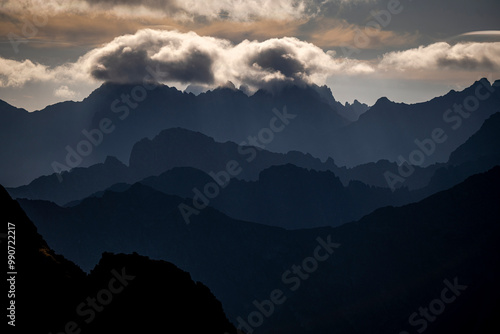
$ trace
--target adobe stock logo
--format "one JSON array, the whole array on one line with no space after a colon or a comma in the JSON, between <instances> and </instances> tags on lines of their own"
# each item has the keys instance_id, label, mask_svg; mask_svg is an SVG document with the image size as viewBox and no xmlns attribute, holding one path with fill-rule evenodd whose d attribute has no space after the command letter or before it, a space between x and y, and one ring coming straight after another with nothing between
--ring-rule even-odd
<instances>
[{"instance_id":1,"label":"adobe stock logo","mask_svg":"<svg viewBox=\"0 0 500 334\"><path fill-rule=\"evenodd\" d=\"M319 264L328 260L332 255L341 245L332 241L331 235L328 235L326 240L320 237L316 238L317 244L311 255L303 259L299 265L294 264L288 269L282 273L281 279L282 283L286 286L290 292L294 292L298 290L304 281L308 280L315 271L319 268ZM261 301L255 300L252 303L256 310L249 313L245 319L241 317L237 317L238 325L238 330L244 330L247 334L252 334L255 329L263 325L265 320L273 315L279 305L283 304L287 301L286 290L274 289L269 294L269 298Z\"/></svg>"},{"instance_id":2,"label":"adobe stock logo","mask_svg":"<svg viewBox=\"0 0 500 334\"><path fill-rule=\"evenodd\" d=\"M384 172L384 177L390 189L394 192L398 183L403 184L415 171L415 166L423 166L427 158L433 155L439 147L437 146L447 141L449 134L460 129L463 123L472 116L480 107L481 103L489 99L495 90L485 79L481 79L475 89L473 93L464 98L461 104L455 104L443 112L442 119L449 127L452 131L439 127L433 129L428 137L421 140L416 138L413 143L418 147L410 153L407 159L401 155L398 156L397 161L398 166L396 174L388 170Z\"/></svg>"},{"instance_id":3,"label":"adobe stock logo","mask_svg":"<svg viewBox=\"0 0 500 334\"><path fill-rule=\"evenodd\" d=\"M452 283L446 279L443 281L446 287L442 289L440 297L433 300L429 303L428 307L420 307L417 312L415 312L410 315L408 320L410 325L416 328L416 333L423 333L428 327L428 325L436 320L438 316L444 312L447 304L451 304L460 296L463 291L467 289L467 285L460 285L456 276ZM403 331L398 334L411 334L407 331Z\"/></svg>"}]
</instances>

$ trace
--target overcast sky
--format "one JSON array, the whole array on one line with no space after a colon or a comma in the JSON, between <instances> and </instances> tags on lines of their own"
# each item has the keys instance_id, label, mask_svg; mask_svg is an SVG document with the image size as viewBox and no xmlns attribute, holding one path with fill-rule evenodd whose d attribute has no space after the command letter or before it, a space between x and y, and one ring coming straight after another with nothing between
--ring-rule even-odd
<instances>
[{"instance_id":1,"label":"overcast sky","mask_svg":"<svg viewBox=\"0 0 500 334\"><path fill-rule=\"evenodd\" d=\"M500 0L490 0L204 0L2 0L0 4L0 98L15 106L32 111L63 100L81 100L105 81L120 82L141 82L148 73L147 68L161 69L157 79L168 85L183 89L190 85L208 89L224 84L229 80L250 92L284 82L328 85L337 100L353 102L354 98L371 105L380 97L385 96L394 101L412 103L443 95L451 89L459 90L484 77L492 81L500 78Z\"/></svg>"}]
</instances>

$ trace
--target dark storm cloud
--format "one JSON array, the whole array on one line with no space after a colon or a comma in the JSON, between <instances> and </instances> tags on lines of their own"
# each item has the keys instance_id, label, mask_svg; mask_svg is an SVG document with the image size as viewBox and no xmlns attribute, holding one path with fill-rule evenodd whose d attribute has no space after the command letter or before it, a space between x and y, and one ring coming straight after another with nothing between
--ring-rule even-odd
<instances>
[{"instance_id":1,"label":"dark storm cloud","mask_svg":"<svg viewBox=\"0 0 500 334\"><path fill-rule=\"evenodd\" d=\"M106 55L95 61L97 62L90 74L95 78L99 80L117 82L141 82L147 72L146 73L146 68L153 65L149 59L145 50L135 50L127 52L122 52L122 50L115 53Z\"/></svg>"},{"instance_id":2,"label":"dark storm cloud","mask_svg":"<svg viewBox=\"0 0 500 334\"><path fill-rule=\"evenodd\" d=\"M456 59L457 58L444 57L438 58L437 61L438 66L451 67L459 69L472 70L495 70L495 65L494 61L485 56L480 58L476 58L469 56L463 56L462 58Z\"/></svg>"},{"instance_id":3,"label":"dark storm cloud","mask_svg":"<svg viewBox=\"0 0 500 334\"><path fill-rule=\"evenodd\" d=\"M198 50L192 50L192 52L187 55L186 59L172 62L160 63L160 69L167 73L168 79L185 83L212 84L214 81L214 74L212 70L213 60L210 55Z\"/></svg>"},{"instance_id":4,"label":"dark storm cloud","mask_svg":"<svg viewBox=\"0 0 500 334\"><path fill-rule=\"evenodd\" d=\"M248 40L235 45L226 40L189 33L184 33L173 31L144 29L139 31L134 35L127 35L117 38L103 47L93 50L79 61L94 79L122 83L141 83L153 68L159 73L156 79L162 82L178 82L186 84L219 85L229 80L239 85L246 85L255 89L266 87L269 83L275 86L280 82L302 84L324 80L326 76L342 67L339 62L314 45L292 38L273 39L262 42Z\"/></svg>"},{"instance_id":5,"label":"dark storm cloud","mask_svg":"<svg viewBox=\"0 0 500 334\"><path fill-rule=\"evenodd\" d=\"M214 81L214 75L212 71L213 60L209 54L196 49L189 50L189 52L184 54L182 59L168 60L154 60L149 57L145 49L134 50L123 48L115 52L96 59L91 74L95 79L106 81L124 83L137 83L141 82L149 75L148 68L153 69L159 69L157 79L167 81L175 81L183 83L189 83L212 84Z\"/></svg>"},{"instance_id":6,"label":"dark storm cloud","mask_svg":"<svg viewBox=\"0 0 500 334\"><path fill-rule=\"evenodd\" d=\"M279 46L267 49L262 51L250 58L249 63L250 66L256 64L266 71L274 72L278 71L285 76L289 78L297 78L301 74L307 74L304 64L296 59L295 56L291 50L284 47Z\"/></svg>"}]
</instances>

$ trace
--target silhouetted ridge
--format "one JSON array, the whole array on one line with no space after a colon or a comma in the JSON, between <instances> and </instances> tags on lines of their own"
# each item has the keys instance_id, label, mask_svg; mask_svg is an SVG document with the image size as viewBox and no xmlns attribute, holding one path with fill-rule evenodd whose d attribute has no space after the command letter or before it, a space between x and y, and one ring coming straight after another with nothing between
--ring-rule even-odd
<instances>
[{"instance_id":1,"label":"silhouetted ridge","mask_svg":"<svg viewBox=\"0 0 500 334\"><path fill-rule=\"evenodd\" d=\"M391 161L397 160L399 155L407 155L415 149L414 140L428 137L434 128L450 126L443 123L443 112L457 104L463 104L467 96L474 96L477 89L482 89L483 95L492 88L488 80L481 80L460 92L452 92L427 102L411 105L392 102L382 99L367 111L364 105L349 106L338 103L326 87L290 85L271 93L260 90L252 96L245 95L242 91L225 88L213 90L197 96L162 85L148 91L144 100L125 102L124 97L130 97L135 86L105 83L80 102L63 102L49 106L38 112L0 112L0 134L7 147L0 151L0 183L10 186L19 186L30 182L37 177L55 172L54 165L70 168L90 166L103 161L108 156L115 156L122 161L128 161L133 145L143 138L151 138L164 129L179 127L200 132L220 142L231 141L240 144L274 124L273 129L279 129L265 146L267 150L284 153L293 150L309 153L321 159L331 157L341 166L353 166L385 159ZM460 131L448 131L448 140L440 146L440 150L426 158L425 166L433 163L446 161L449 154L471 136L493 112L497 111L500 90L495 89L487 99L481 100L478 109L461 126ZM68 152L76 149L82 141L90 141L86 133L96 134L95 130L101 131L102 123L109 126L98 145L92 145L92 153L73 163L67 159Z\"/></svg>"},{"instance_id":2,"label":"silhouetted ridge","mask_svg":"<svg viewBox=\"0 0 500 334\"><path fill-rule=\"evenodd\" d=\"M79 289L85 281L85 274L81 269L61 256L54 253L37 231L37 229L25 214L16 201L12 200L4 188L0 186L0 201L2 208L2 233L7 233L8 223L15 225L15 234L8 234L12 236L15 235L15 265L12 271L17 272L15 285L16 289L15 297L16 312L15 327L21 334L34 331L48 333L57 320L70 319L72 310L67 309L69 305L76 305L79 300ZM7 238L2 239L2 249L7 254Z\"/></svg>"},{"instance_id":3,"label":"silhouetted ridge","mask_svg":"<svg viewBox=\"0 0 500 334\"><path fill-rule=\"evenodd\" d=\"M480 129L450 155L449 162L445 165L437 168L426 189L422 189L423 196L429 195L437 191L446 189L463 181L471 175L487 171L495 166L500 165L500 112L497 112L487 119Z\"/></svg>"},{"instance_id":4,"label":"silhouetted ridge","mask_svg":"<svg viewBox=\"0 0 500 334\"><path fill-rule=\"evenodd\" d=\"M159 328L168 331L182 330L188 333L235 333L234 327L227 319L220 303L205 285L191 281L190 275L170 263L162 261L153 261L146 257L136 255L113 255L106 252L88 276L78 267L60 255L55 254L39 234L17 203L11 199L4 188L0 186L0 202L4 209L2 215L2 226L7 227L8 222L15 225L16 247L15 259L16 283L16 309L15 328L21 333L59 333L69 326L83 333L137 333L145 331L155 331ZM89 304L85 305L91 296L97 296L96 309ZM117 290L112 292L110 286Z\"/></svg>"},{"instance_id":5,"label":"silhouetted ridge","mask_svg":"<svg viewBox=\"0 0 500 334\"><path fill-rule=\"evenodd\" d=\"M447 161L450 153L463 143L478 130L487 118L497 111L500 100L500 90L496 89L492 90L491 85L487 80L483 79L460 92L452 92L425 102L414 104L394 103L385 98L380 99L356 121L338 131L338 138L342 138L342 144L338 144L332 151L337 152L333 156L339 166L346 164L350 166L383 159L400 162L400 157L407 160L412 152L419 149L415 142L431 138L434 129L441 129L447 137L446 141L439 143L432 154L424 155L425 160L421 162L422 167L428 166L434 163L443 163ZM472 97L479 93L487 98L481 98L476 109L466 119L461 117L453 110L458 106L462 106ZM352 145L347 143L357 143Z\"/></svg>"},{"instance_id":6,"label":"silhouetted ridge","mask_svg":"<svg viewBox=\"0 0 500 334\"><path fill-rule=\"evenodd\" d=\"M286 302L276 307L272 316L267 318L254 333L329 333L333 330L341 334L411 332L419 328L408 323L408 317L440 296L445 280L467 286L434 322L429 322L425 333L483 333L490 324L493 332L499 328L496 318L500 293L495 287L500 277L500 205L500 166L491 171L471 177L459 185L416 203L396 208L390 207L381 208L359 220L336 228L321 228L292 231L234 220L210 208L201 209L188 226L178 211L178 203L193 204L188 200L168 196L144 186L135 186L122 193L109 192L101 198L87 199L76 207L60 210L44 206L43 202L19 201L55 246L66 255L81 264L95 262L103 251L119 252L134 249L157 259L168 259L208 286L222 303L230 319L236 323L239 316L245 318L256 309L252 301L269 299L270 290L281 289L287 296ZM294 265L301 265L306 258L311 257L318 244L318 238L340 244L326 261L321 262L296 291L290 291L292 284L283 282L283 274Z\"/></svg>"},{"instance_id":7,"label":"silhouetted ridge","mask_svg":"<svg viewBox=\"0 0 500 334\"><path fill-rule=\"evenodd\" d=\"M471 161L475 161L481 158L492 156L500 156L500 105L498 108L498 112L489 117L478 131L478 132L473 135L462 145L450 155L449 164L452 165L457 165Z\"/></svg>"},{"instance_id":8,"label":"silhouetted ridge","mask_svg":"<svg viewBox=\"0 0 500 334\"><path fill-rule=\"evenodd\" d=\"M227 319L223 311L221 303L215 298L208 288L199 282L194 282L188 273L181 270L171 263L160 261L154 261L136 254L130 255L104 253L100 261L89 275L90 287L87 292L91 294L102 286L103 282L108 282L117 272L121 274L125 273L129 280L123 290L109 306L101 319L97 318L87 328L88 333L107 333L111 332L128 333L154 332L160 328L164 331L181 331L187 333L235 333L234 327Z\"/></svg>"}]
</instances>

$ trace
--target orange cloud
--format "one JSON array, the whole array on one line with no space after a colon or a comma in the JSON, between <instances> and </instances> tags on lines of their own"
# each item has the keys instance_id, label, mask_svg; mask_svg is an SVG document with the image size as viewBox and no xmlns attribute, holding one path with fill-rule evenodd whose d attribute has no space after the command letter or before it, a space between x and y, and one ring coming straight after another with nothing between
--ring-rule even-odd
<instances>
[{"instance_id":1,"label":"orange cloud","mask_svg":"<svg viewBox=\"0 0 500 334\"><path fill-rule=\"evenodd\" d=\"M193 27L193 31L204 36L214 36L227 39L234 42L238 42L246 39L251 40L257 40L261 41L271 38L275 38L296 36L299 27L306 22L305 20L299 21L292 21L288 20L284 21L262 20L263 21L247 22L214 22L204 26Z\"/></svg>"},{"instance_id":2,"label":"orange cloud","mask_svg":"<svg viewBox=\"0 0 500 334\"><path fill-rule=\"evenodd\" d=\"M418 34L400 34L393 31L383 30L377 30L373 28L360 26L348 23L346 21L328 18L323 18L315 23L315 28L309 32L308 40L318 46L324 48L330 48L344 46L359 49L381 49L385 47L403 46L411 44L417 40Z\"/></svg>"}]
</instances>

